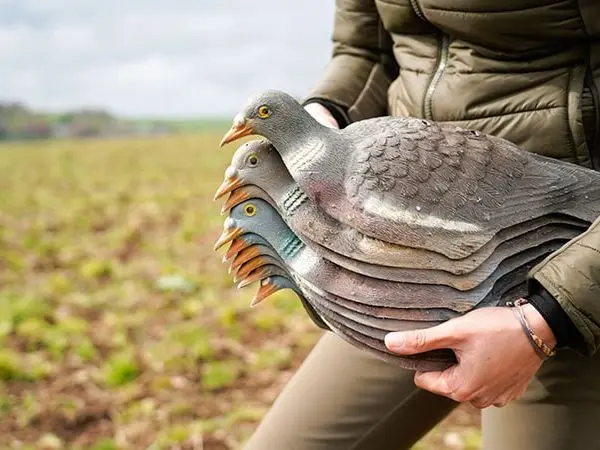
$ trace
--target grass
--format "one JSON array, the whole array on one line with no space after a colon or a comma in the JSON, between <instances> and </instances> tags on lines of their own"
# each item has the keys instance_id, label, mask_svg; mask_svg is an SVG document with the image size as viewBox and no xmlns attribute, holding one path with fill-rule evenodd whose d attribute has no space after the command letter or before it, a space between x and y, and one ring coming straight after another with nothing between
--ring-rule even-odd
<instances>
[{"instance_id":1,"label":"grass","mask_svg":"<svg viewBox=\"0 0 600 450\"><path fill-rule=\"evenodd\" d=\"M0 449L238 449L319 335L293 296L282 292L252 311L248 305L253 292L235 290L226 269L211 248L223 221L211 197L232 154L218 149L219 134L207 132L199 135L108 141L66 141L4 145L0 150ZM430 434L417 448L478 448L477 420L471 411L461 409Z\"/></svg>"}]
</instances>

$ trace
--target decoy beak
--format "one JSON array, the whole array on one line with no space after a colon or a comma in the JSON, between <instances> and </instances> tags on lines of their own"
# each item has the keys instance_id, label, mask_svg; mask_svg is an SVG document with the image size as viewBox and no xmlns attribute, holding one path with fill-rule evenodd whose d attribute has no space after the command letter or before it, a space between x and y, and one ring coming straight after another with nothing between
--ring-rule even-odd
<instances>
[{"instance_id":1,"label":"decoy beak","mask_svg":"<svg viewBox=\"0 0 600 450\"><path fill-rule=\"evenodd\" d=\"M260 250L255 246L251 246L239 252L233 260L231 264L231 268L234 269L251 260L260 256L261 256Z\"/></svg>"},{"instance_id":2,"label":"decoy beak","mask_svg":"<svg viewBox=\"0 0 600 450\"><path fill-rule=\"evenodd\" d=\"M268 262L263 258L259 256L251 260L244 265L240 267L236 274L239 280L247 277L251 273L255 270L268 264Z\"/></svg>"},{"instance_id":3,"label":"decoy beak","mask_svg":"<svg viewBox=\"0 0 600 450\"><path fill-rule=\"evenodd\" d=\"M242 265L232 269L230 265L229 269L229 273L232 274L234 283L237 283L242 280L247 276L250 271L246 269L244 264L242 264Z\"/></svg>"},{"instance_id":4,"label":"decoy beak","mask_svg":"<svg viewBox=\"0 0 600 450\"><path fill-rule=\"evenodd\" d=\"M268 277L272 273L266 268L262 267L252 272L244 279L238 284L238 288L242 288Z\"/></svg>"},{"instance_id":5,"label":"decoy beak","mask_svg":"<svg viewBox=\"0 0 600 450\"><path fill-rule=\"evenodd\" d=\"M239 237L241 238L234 239L231 244L229 248L224 256L224 262L229 260L230 259L235 256L241 251L249 246L249 244L242 238L244 237Z\"/></svg>"},{"instance_id":6,"label":"decoy beak","mask_svg":"<svg viewBox=\"0 0 600 450\"><path fill-rule=\"evenodd\" d=\"M222 215L226 214L230 210L234 207L250 198L249 194L248 194L243 190L236 188L230 195L222 207L221 212Z\"/></svg>"},{"instance_id":7,"label":"decoy beak","mask_svg":"<svg viewBox=\"0 0 600 450\"><path fill-rule=\"evenodd\" d=\"M231 177L233 178L228 178L224 180L217 190L214 196L214 200L217 200L225 195L230 192L242 186L243 182L242 178L235 177Z\"/></svg>"},{"instance_id":8,"label":"decoy beak","mask_svg":"<svg viewBox=\"0 0 600 450\"><path fill-rule=\"evenodd\" d=\"M247 120L243 119L238 119L236 118L231 128L227 132L224 136L219 146L222 147L226 144L237 140L245 136L247 136L253 133L252 127Z\"/></svg>"},{"instance_id":9,"label":"decoy beak","mask_svg":"<svg viewBox=\"0 0 600 450\"><path fill-rule=\"evenodd\" d=\"M216 251L225 245L229 242L237 238L243 234L243 229L238 227L230 229L225 229L220 236L214 245L214 250Z\"/></svg>"},{"instance_id":10,"label":"decoy beak","mask_svg":"<svg viewBox=\"0 0 600 450\"><path fill-rule=\"evenodd\" d=\"M231 275L233 275L233 283L237 283L241 281L242 280L243 282L243 277L239 276L238 272L239 272L239 268L238 267L238 271L233 271L235 272ZM231 274L231 266L229 269L229 270ZM241 286L238 286L238 290L240 287Z\"/></svg>"},{"instance_id":11,"label":"decoy beak","mask_svg":"<svg viewBox=\"0 0 600 450\"><path fill-rule=\"evenodd\" d=\"M272 283L270 278L267 278L262 281L258 290L251 302L251 307L255 306L274 293L281 289L273 283Z\"/></svg>"}]
</instances>

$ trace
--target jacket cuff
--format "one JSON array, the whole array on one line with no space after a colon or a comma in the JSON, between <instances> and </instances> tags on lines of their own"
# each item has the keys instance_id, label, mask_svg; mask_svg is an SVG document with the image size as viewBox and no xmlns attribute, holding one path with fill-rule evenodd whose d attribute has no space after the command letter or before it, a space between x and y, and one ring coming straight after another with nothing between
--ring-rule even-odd
<instances>
[{"instance_id":1,"label":"jacket cuff","mask_svg":"<svg viewBox=\"0 0 600 450\"><path fill-rule=\"evenodd\" d=\"M536 289L535 284L539 284L550 293L553 298L557 300L561 308L568 316L583 338L584 345L574 349L581 353L591 355L595 354L600 346L600 217L586 231L570 241L532 268L528 275L528 283L533 293Z\"/></svg>"},{"instance_id":2,"label":"jacket cuff","mask_svg":"<svg viewBox=\"0 0 600 450\"><path fill-rule=\"evenodd\" d=\"M574 349L580 348L584 345L583 338L569 317L564 311L556 299L542 286L536 282L531 282L529 285L529 293L527 299L543 317L552 331L557 341L556 348L562 348L566 347Z\"/></svg>"}]
</instances>

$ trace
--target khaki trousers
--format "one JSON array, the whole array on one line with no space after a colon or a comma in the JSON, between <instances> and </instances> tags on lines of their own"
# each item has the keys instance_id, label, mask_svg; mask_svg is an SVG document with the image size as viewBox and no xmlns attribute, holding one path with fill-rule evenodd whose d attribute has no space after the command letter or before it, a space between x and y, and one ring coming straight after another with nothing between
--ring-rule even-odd
<instances>
[{"instance_id":1,"label":"khaki trousers","mask_svg":"<svg viewBox=\"0 0 600 450\"><path fill-rule=\"evenodd\" d=\"M247 444L244 450L393 450L408 449L452 411L458 404L450 400L416 388L413 382L413 372L401 369L356 349L331 333L325 334L284 389ZM600 357L583 357L569 351L563 351L544 364L522 398L502 408L489 407L482 412L483 450L557 450L600 449Z\"/></svg>"}]
</instances>

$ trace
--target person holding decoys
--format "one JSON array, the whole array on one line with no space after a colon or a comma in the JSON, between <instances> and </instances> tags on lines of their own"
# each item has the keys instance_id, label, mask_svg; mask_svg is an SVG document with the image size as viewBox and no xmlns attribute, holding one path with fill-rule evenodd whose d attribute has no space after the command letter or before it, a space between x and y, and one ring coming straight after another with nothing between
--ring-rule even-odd
<instances>
[{"instance_id":1,"label":"person holding decoys","mask_svg":"<svg viewBox=\"0 0 600 450\"><path fill-rule=\"evenodd\" d=\"M598 189L578 176L577 166L597 168L600 152L598 97L600 79L600 3L591 0L510 2L422 0L337 0L333 58L323 78L304 101L305 111L325 126L349 131L330 132L328 141L307 138L304 119L279 122L265 119L290 113L265 96L238 118L224 142L251 133L251 120L261 124L261 132L280 153L290 173L304 173L303 190L327 213L341 222L351 222L362 232L382 241L439 252L457 260L486 245L496 232L517 223L508 219L516 210L529 221L576 203L590 226L535 266L524 279L530 287L526 295L511 305L478 309L427 329L388 334L384 341L389 350L405 356L441 349L453 349L458 362L447 370L415 373L380 361L327 333L283 392L248 443L246 449L407 449L461 402L470 402L483 411L483 445L485 449L600 449L600 354L600 222L593 207ZM405 118L402 131L375 134L372 118L382 116ZM530 171L533 166L545 167L544 156L564 161L548 179L542 171ZM345 154L344 136L364 136L357 155ZM486 197L485 183L505 190L502 197ZM529 203L510 203L518 191L528 192ZM457 176L469 195L453 194ZM420 165L409 165L412 150L418 149ZM448 168L444 175L428 184L439 167ZM498 150L512 145L532 154ZM332 176L324 180L311 174L326 170ZM409 143L400 150L393 150L398 139ZM428 146L433 148L433 156L423 159ZM450 192L448 203L434 203ZM303 152L287 152L294 146ZM571 194L564 191L579 185Z\"/></svg>"}]
</instances>

